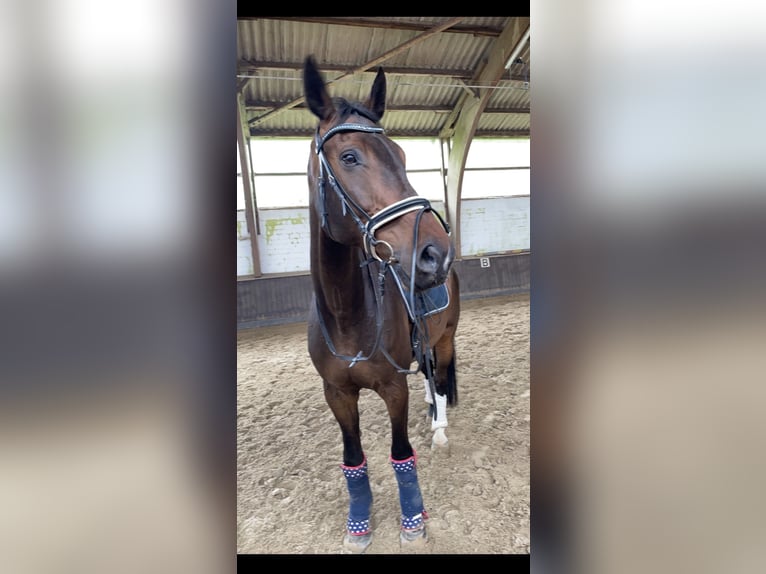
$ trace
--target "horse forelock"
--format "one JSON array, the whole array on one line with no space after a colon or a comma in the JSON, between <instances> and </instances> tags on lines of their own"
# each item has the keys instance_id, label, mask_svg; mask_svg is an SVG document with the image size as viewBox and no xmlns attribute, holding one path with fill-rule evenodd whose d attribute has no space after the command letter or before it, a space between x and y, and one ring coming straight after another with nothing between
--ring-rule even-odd
<instances>
[{"instance_id":1,"label":"horse forelock","mask_svg":"<svg viewBox=\"0 0 766 574\"><path fill-rule=\"evenodd\" d=\"M343 98L334 98L334 102L336 107L338 118L340 122L345 121L350 115L355 114L359 115L375 123L379 122L380 118L379 116L362 104L358 102L351 102Z\"/></svg>"}]
</instances>

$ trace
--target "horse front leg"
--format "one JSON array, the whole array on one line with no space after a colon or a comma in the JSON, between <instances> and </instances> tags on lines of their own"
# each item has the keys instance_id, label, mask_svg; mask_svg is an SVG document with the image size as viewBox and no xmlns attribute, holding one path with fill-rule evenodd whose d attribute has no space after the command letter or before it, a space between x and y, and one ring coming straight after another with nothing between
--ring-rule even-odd
<instances>
[{"instance_id":1,"label":"horse front leg","mask_svg":"<svg viewBox=\"0 0 766 574\"><path fill-rule=\"evenodd\" d=\"M349 498L349 507L343 544L345 548L355 553L363 553L372 541L370 518L372 495L368 474L367 461L362 449L358 405L359 392L358 388L343 391L324 380L325 398L340 427L343 441L343 462L340 466L346 481Z\"/></svg>"},{"instance_id":2,"label":"horse front leg","mask_svg":"<svg viewBox=\"0 0 766 574\"><path fill-rule=\"evenodd\" d=\"M405 376L397 376L396 380L382 391L379 391L386 404L391 423L392 433L392 444L390 462L395 473L398 485L401 513L401 521L400 540L401 544L411 546L423 546L427 540L425 520L428 516L424 506L417 474L417 456L408 439L408 390Z\"/></svg>"},{"instance_id":3,"label":"horse front leg","mask_svg":"<svg viewBox=\"0 0 766 574\"><path fill-rule=\"evenodd\" d=\"M448 427L447 412L447 405L453 406L457 404L457 387L456 366L454 342L454 332L445 336L435 345L433 354L432 375L434 380L435 394L431 389L429 378L424 378L425 392L425 401L431 405L428 412L428 416L431 421L431 429L434 433L432 439L432 447L446 447L449 441L444 430Z\"/></svg>"},{"instance_id":4,"label":"horse front leg","mask_svg":"<svg viewBox=\"0 0 766 574\"><path fill-rule=\"evenodd\" d=\"M434 394L431 389L431 384L427 377L424 379L425 393L425 402L430 405L427 416L431 423L431 429L433 433L432 440L432 447L442 447L447 446L448 440L445 430L448 426L447 413L447 398L446 393L439 393L438 391Z\"/></svg>"}]
</instances>

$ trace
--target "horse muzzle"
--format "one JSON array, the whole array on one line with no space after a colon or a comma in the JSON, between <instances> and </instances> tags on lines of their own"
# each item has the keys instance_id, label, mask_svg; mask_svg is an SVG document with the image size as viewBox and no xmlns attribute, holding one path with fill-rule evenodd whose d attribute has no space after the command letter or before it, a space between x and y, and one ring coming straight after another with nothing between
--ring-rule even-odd
<instances>
[{"instance_id":1,"label":"horse muzzle","mask_svg":"<svg viewBox=\"0 0 766 574\"><path fill-rule=\"evenodd\" d=\"M454 248L451 243L446 251L435 244L429 243L422 248L418 254L415 266L415 286L417 290L424 291L441 284L445 282L454 259Z\"/></svg>"}]
</instances>

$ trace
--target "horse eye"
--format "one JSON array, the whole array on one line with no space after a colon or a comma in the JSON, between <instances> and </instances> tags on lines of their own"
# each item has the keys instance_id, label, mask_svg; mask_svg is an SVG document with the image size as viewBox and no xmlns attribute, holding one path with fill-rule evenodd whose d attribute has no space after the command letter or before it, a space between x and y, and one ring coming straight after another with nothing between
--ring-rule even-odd
<instances>
[{"instance_id":1,"label":"horse eye","mask_svg":"<svg viewBox=\"0 0 766 574\"><path fill-rule=\"evenodd\" d=\"M348 166L357 164L358 160L355 154L351 152L346 152L341 155L341 160L344 164Z\"/></svg>"}]
</instances>

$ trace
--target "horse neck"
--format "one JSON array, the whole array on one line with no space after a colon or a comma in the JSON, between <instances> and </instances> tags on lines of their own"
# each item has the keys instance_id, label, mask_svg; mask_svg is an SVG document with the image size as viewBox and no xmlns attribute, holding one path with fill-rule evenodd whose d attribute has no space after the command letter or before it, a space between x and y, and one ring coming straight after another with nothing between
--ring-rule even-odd
<instances>
[{"instance_id":1,"label":"horse neck","mask_svg":"<svg viewBox=\"0 0 766 574\"><path fill-rule=\"evenodd\" d=\"M367 269L360 266L359 248L346 246L330 240L318 227L313 234L311 245L311 273L314 290L320 310L325 314L332 315L339 324L360 324L360 318L368 315L368 307L374 304L374 294L371 289Z\"/></svg>"}]
</instances>

